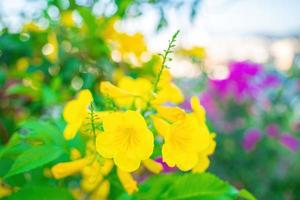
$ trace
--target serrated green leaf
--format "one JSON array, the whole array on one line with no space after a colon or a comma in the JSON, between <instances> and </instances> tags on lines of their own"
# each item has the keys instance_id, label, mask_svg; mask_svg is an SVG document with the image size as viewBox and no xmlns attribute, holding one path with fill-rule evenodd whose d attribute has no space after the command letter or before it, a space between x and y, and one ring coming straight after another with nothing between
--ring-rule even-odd
<instances>
[{"instance_id":1,"label":"serrated green leaf","mask_svg":"<svg viewBox=\"0 0 300 200\"><path fill-rule=\"evenodd\" d=\"M13 194L6 199L9 200L17 200L21 199L40 200L70 200L74 199L67 189L63 188L55 187L46 187L34 186L36 187L30 186L32 187L27 187L23 188L19 191Z\"/></svg>"},{"instance_id":2,"label":"serrated green leaf","mask_svg":"<svg viewBox=\"0 0 300 200\"><path fill-rule=\"evenodd\" d=\"M18 156L15 161L8 173L6 174L5 178L18 174L28 171L46 164L58 158L63 152L62 148L56 146L50 145L42 145L44 146L40 146L32 147Z\"/></svg>"}]
</instances>

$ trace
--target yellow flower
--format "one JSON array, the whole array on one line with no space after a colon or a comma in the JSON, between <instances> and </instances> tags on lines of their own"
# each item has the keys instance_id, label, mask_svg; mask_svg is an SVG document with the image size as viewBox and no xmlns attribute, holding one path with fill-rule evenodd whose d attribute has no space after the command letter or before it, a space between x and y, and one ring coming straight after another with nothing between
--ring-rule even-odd
<instances>
[{"instance_id":1,"label":"yellow flower","mask_svg":"<svg viewBox=\"0 0 300 200\"><path fill-rule=\"evenodd\" d=\"M85 158L74 161L66 162L65 162L57 164L51 168L51 171L54 177L54 178L59 179L72 175L81 171L83 167L87 166L88 160Z\"/></svg>"},{"instance_id":2,"label":"yellow flower","mask_svg":"<svg viewBox=\"0 0 300 200\"><path fill-rule=\"evenodd\" d=\"M106 180L102 182L95 192L94 191L91 197L92 200L106 200L109 194L110 188L110 184L108 180Z\"/></svg>"},{"instance_id":3,"label":"yellow flower","mask_svg":"<svg viewBox=\"0 0 300 200\"><path fill-rule=\"evenodd\" d=\"M205 57L206 53L204 48L203 47L199 47L195 46L196 47L193 47L189 49L182 49L178 51L178 53L184 56L194 57L200 59L206 58Z\"/></svg>"},{"instance_id":4,"label":"yellow flower","mask_svg":"<svg viewBox=\"0 0 300 200\"><path fill-rule=\"evenodd\" d=\"M112 169L113 168L113 164L112 160L105 160L102 166L96 159L92 164L85 166L82 170L82 175L83 177L80 184L82 189L88 192L93 191L103 180L105 178L103 177L108 175Z\"/></svg>"},{"instance_id":5,"label":"yellow flower","mask_svg":"<svg viewBox=\"0 0 300 200\"><path fill-rule=\"evenodd\" d=\"M17 70L20 71L26 71L29 65L29 59L25 57L21 57L23 58L18 59L16 65Z\"/></svg>"},{"instance_id":6,"label":"yellow flower","mask_svg":"<svg viewBox=\"0 0 300 200\"><path fill-rule=\"evenodd\" d=\"M147 100L150 99L151 92L152 88L152 85L150 81L146 79L142 78L133 79L133 78L126 76L125 76L119 80L118 85L119 88L129 92L132 94L132 98L124 98L116 99L116 103L121 106L131 106L133 103L136 107L140 108L145 107L147 103Z\"/></svg>"},{"instance_id":7,"label":"yellow flower","mask_svg":"<svg viewBox=\"0 0 300 200\"><path fill-rule=\"evenodd\" d=\"M124 171L130 172L134 171L138 169L141 161L149 158L153 151L153 144L154 140L153 136L151 132L147 127L147 125L144 119L139 112L131 111L127 111L125 112L115 112L108 115L108 117L104 118L103 123L104 132L98 135L96 141L96 148L99 154L106 158L113 158L115 163L118 167Z\"/></svg>"},{"instance_id":8,"label":"yellow flower","mask_svg":"<svg viewBox=\"0 0 300 200\"><path fill-rule=\"evenodd\" d=\"M65 120L67 123L67 125L64 131L64 135L65 139L69 140L74 138L75 137L77 132L81 126L84 120L87 116L88 115L88 111L87 109L90 104L92 101L92 95L89 90L85 89L87 90L83 90L79 93L77 98L67 103L65 107L63 112L63 116Z\"/></svg>"},{"instance_id":9,"label":"yellow flower","mask_svg":"<svg viewBox=\"0 0 300 200\"><path fill-rule=\"evenodd\" d=\"M130 173L124 171L118 168L117 170L117 174L121 183L126 191L127 191L128 194L131 194L137 191L138 191L137 183L133 178Z\"/></svg>"},{"instance_id":10,"label":"yellow flower","mask_svg":"<svg viewBox=\"0 0 300 200\"><path fill-rule=\"evenodd\" d=\"M48 38L47 50L45 52L46 57L47 57L50 62L55 63L57 60L58 56L58 52L59 48L57 38L55 33L53 32L51 33L49 33Z\"/></svg>"},{"instance_id":11,"label":"yellow flower","mask_svg":"<svg viewBox=\"0 0 300 200\"><path fill-rule=\"evenodd\" d=\"M73 27L75 24L73 17L73 12L71 11L65 11L61 13L61 19L60 19L62 24L67 27Z\"/></svg>"},{"instance_id":12,"label":"yellow flower","mask_svg":"<svg viewBox=\"0 0 300 200\"><path fill-rule=\"evenodd\" d=\"M123 98L132 98L132 94L127 91L123 90L119 88L107 81L104 81L100 83L100 91L103 95L114 99Z\"/></svg>"},{"instance_id":13,"label":"yellow flower","mask_svg":"<svg viewBox=\"0 0 300 200\"><path fill-rule=\"evenodd\" d=\"M148 159L143 161L143 165L150 171L155 174L156 174L160 173L163 169L163 166L159 163L151 159Z\"/></svg>"},{"instance_id":14,"label":"yellow flower","mask_svg":"<svg viewBox=\"0 0 300 200\"><path fill-rule=\"evenodd\" d=\"M210 134L209 145L206 149L199 153L199 157L198 163L192 170L192 172L197 173L197 172L199 173L203 172L209 167L210 161L208 157L209 156L213 154L215 150L216 144L215 139L214 141L215 134L213 133L214 134Z\"/></svg>"},{"instance_id":15,"label":"yellow flower","mask_svg":"<svg viewBox=\"0 0 300 200\"><path fill-rule=\"evenodd\" d=\"M165 141L162 147L162 153L163 159L168 165L172 167L177 166L180 170L185 171L193 169L195 171L199 171L204 170L208 167L209 163L207 156L213 153L215 147L215 143L213 139L214 135L210 134L208 129L205 123L205 112L201 105L196 97L193 97L191 101L192 107L194 112L188 113L183 114L183 111L178 108L165 108L163 107L158 109L158 116L161 116L162 118L160 118L156 116L152 117L156 130L163 136ZM167 122L162 119L163 118L172 123L167 123ZM172 111L173 109L175 114L173 116Z\"/></svg>"},{"instance_id":16,"label":"yellow flower","mask_svg":"<svg viewBox=\"0 0 300 200\"><path fill-rule=\"evenodd\" d=\"M23 29L22 31L25 32L42 32L43 30L39 25L33 22L29 22L29 23L24 24Z\"/></svg>"},{"instance_id":17,"label":"yellow flower","mask_svg":"<svg viewBox=\"0 0 300 200\"><path fill-rule=\"evenodd\" d=\"M158 83L158 91L153 102L153 104L162 104L166 102L170 102L173 103L178 104L184 101L184 97L180 89L173 83L172 82L172 77L169 71L170 70L164 69Z\"/></svg>"},{"instance_id":18,"label":"yellow flower","mask_svg":"<svg viewBox=\"0 0 300 200\"><path fill-rule=\"evenodd\" d=\"M105 81L100 83L100 92L105 96L112 98L117 105L121 107L129 107L134 105L138 108L145 108L148 103L156 105L162 104L168 102L177 104L183 101L184 99L180 89L171 82L172 79L169 76L167 72L161 78L158 84L158 91L153 98L153 86L149 80L144 78L140 78L134 79L128 76L124 76L119 79L117 86L115 86L109 82Z\"/></svg>"},{"instance_id":19,"label":"yellow flower","mask_svg":"<svg viewBox=\"0 0 300 200\"><path fill-rule=\"evenodd\" d=\"M196 165L198 161L198 156L199 152L200 152L208 147L209 135L208 130L206 126L200 126L195 117L191 115L187 115L184 119L174 123L171 125L171 129L168 137L165 137L165 143L163 144L162 151L163 160L170 166L173 167L176 165L180 170L185 171L192 169Z\"/></svg>"}]
</instances>

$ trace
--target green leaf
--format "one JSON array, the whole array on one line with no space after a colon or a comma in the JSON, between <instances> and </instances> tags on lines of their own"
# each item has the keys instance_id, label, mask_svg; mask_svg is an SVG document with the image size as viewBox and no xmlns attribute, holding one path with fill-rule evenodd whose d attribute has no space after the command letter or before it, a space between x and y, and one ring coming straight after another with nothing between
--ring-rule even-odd
<instances>
[{"instance_id":1,"label":"green leaf","mask_svg":"<svg viewBox=\"0 0 300 200\"><path fill-rule=\"evenodd\" d=\"M50 145L46 145L42 146L39 146L33 147L19 155L16 159L14 163L9 171L6 175L5 178L28 171L46 164L56 159L63 153L62 149L56 146Z\"/></svg>"},{"instance_id":2,"label":"green leaf","mask_svg":"<svg viewBox=\"0 0 300 200\"><path fill-rule=\"evenodd\" d=\"M28 130L28 132L25 136L24 134L24 138L31 139L38 139L42 140L45 143L50 143L61 146L65 146L66 145L66 141L65 141L63 136L60 130L49 122L40 121L34 120L28 120L21 125L24 129Z\"/></svg>"},{"instance_id":3,"label":"green leaf","mask_svg":"<svg viewBox=\"0 0 300 200\"><path fill-rule=\"evenodd\" d=\"M25 187L23 188L19 191L13 194L6 199L9 200L17 200L21 199L40 200L70 200L74 199L67 189L63 188L55 187L46 187L34 186L36 187L30 186L32 187Z\"/></svg>"},{"instance_id":4,"label":"green leaf","mask_svg":"<svg viewBox=\"0 0 300 200\"><path fill-rule=\"evenodd\" d=\"M215 200L227 200L236 199L238 195L238 190L229 184L223 181L217 177L211 174L207 173L203 173L201 174L189 174L179 175L181 174L165 175L155 176L150 178L144 183L140 187L140 191L133 195L134 199L140 199L138 200L147 199L152 199L175 200L192 200L196 199Z\"/></svg>"},{"instance_id":5,"label":"green leaf","mask_svg":"<svg viewBox=\"0 0 300 200\"><path fill-rule=\"evenodd\" d=\"M256 200L256 199L250 192L245 189L243 189L239 191L238 196L246 200Z\"/></svg>"}]
</instances>

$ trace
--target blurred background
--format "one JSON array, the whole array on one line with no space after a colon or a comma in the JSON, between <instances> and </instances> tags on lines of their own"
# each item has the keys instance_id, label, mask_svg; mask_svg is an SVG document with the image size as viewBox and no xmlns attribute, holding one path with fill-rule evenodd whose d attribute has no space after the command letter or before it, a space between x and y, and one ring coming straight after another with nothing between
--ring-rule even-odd
<instances>
[{"instance_id":1,"label":"blurred background","mask_svg":"<svg viewBox=\"0 0 300 200\"><path fill-rule=\"evenodd\" d=\"M119 0L1 0L0 5L0 137L1 147L6 144L21 123L30 118L37 117L45 119L59 118L63 105L81 89L88 88L97 93L100 80L110 80L116 82L123 73L134 77L151 74L159 61L156 54L163 51L170 37L177 29L180 33L173 59L169 66L177 84L181 87L187 100L179 106L189 111L189 98L193 95L197 95L206 109L209 126L217 135L217 148L209 170L238 187L247 189L260 199L299 199L300 193L300 48L300 2L296 0ZM96 102L101 103L101 99L95 98Z\"/></svg>"}]
</instances>

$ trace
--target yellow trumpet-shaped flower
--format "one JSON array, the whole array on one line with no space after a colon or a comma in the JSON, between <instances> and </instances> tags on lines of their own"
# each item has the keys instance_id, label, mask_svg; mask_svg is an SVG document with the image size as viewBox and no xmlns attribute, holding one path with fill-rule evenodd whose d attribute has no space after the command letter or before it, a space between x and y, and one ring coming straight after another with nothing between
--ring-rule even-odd
<instances>
[{"instance_id":1,"label":"yellow trumpet-shaped flower","mask_svg":"<svg viewBox=\"0 0 300 200\"><path fill-rule=\"evenodd\" d=\"M100 92L104 95L114 99L117 98L131 98L133 94L132 94L125 90L123 90L119 88L107 81L104 81L100 83Z\"/></svg>"},{"instance_id":2,"label":"yellow trumpet-shaped flower","mask_svg":"<svg viewBox=\"0 0 300 200\"><path fill-rule=\"evenodd\" d=\"M177 166L180 170L185 171L193 169L193 171L203 171L208 167L209 163L207 156L213 153L215 146L215 142L213 139L214 135L210 134L208 129L205 123L205 111L194 96L191 101L193 112L191 113L184 113L179 109L174 109L173 113L178 112L179 114L172 115L172 108L162 108L158 109L158 116L163 117L161 118L156 116L152 117L156 130L164 137L165 141L162 148L162 153L163 159L168 165L172 167ZM163 118L169 121L168 122L162 119Z\"/></svg>"},{"instance_id":3,"label":"yellow trumpet-shaped flower","mask_svg":"<svg viewBox=\"0 0 300 200\"><path fill-rule=\"evenodd\" d=\"M172 77L169 71L170 70L164 69L158 83L158 91L156 96L152 103L155 104L162 104L166 102L170 102L173 103L178 104L184 101L184 97L180 89L173 83L172 82Z\"/></svg>"},{"instance_id":4,"label":"yellow trumpet-shaped flower","mask_svg":"<svg viewBox=\"0 0 300 200\"><path fill-rule=\"evenodd\" d=\"M103 180L104 176L106 176L109 174L113 167L113 163L112 160L105 160L103 164L100 164L96 159L93 163L86 166L82 169L82 175L83 177L81 181L81 188L86 191L89 192L94 190Z\"/></svg>"},{"instance_id":5,"label":"yellow trumpet-shaped flower","mask_svg":"<svg viewBox=\"0 0 300 200\"><path fill-rule=\"evenodd\" d=\"M162 153L163 159L169 166L173 167L176 165L180 170L185 171L192 169L196 165L198 161L198 154L209 146L209 134L208 130L206 126L200 126L196 119L192 115L187 115L184 119L174 123L171 125L171 129L168 137L165 138L165 142L162 148Z\"/></svg>"},{"instance_id":6,"label":"yellow trumpet-shaped flower","mask_svg":"<svg viewBox=\"0 0 300 200\"><path fill-rule=\"evenodd\" d=\"M155 174L159 174L163 169L163 166L159 163L151 159L148 159L143 161L143 165L150 171Z\"/></svg>"},{"instance_id":7,"label":"yellow trumpet-shaped flower","mask_svg":"<svg viewBox=\"0 0 300 200\"><path fill-rule=\"evenodd\" d=\"M81 126L84 120L87 116L88 115L88 111L87 109L90 104L92 101L92 95L89 90L85 89L86 90L83 90L79 93L77 98L68 102L65 107L63 112L63 116L65 120L67 123L67 125L64 131L64 135L65 139L69 140L74 138L75 137L77 132Z\"/></svg>"},{"instance_id":8,"label":"yellow trumpet-shaped flower","mask_svg":"<svg viewBox=\"0 0 300 200\"><path fill-rule=\"evenodd\" d=\"M98 135L96 141L96 148L99 154L106 158L112 158L117 166L124 171L130 172L134 171L138 169L141 161L149 158L153 151L153 145L154 139L151 131L147 128L147 124L142 116L139 112L131 111L127 111L125 112L118 112L110 113L108 117L104 118L103 123L104 132Z\"/></svg>"},{"instance_id":9,"label":"yellow trumpet-shaped flower","mask_svg":"<svg viewBox=\"0 0 300 200\"><path fill-rule=\"evenodd\" d=\"M140 108L146 106L147 101L150 97L150 94L152 86L150 81L146 79L142 78L134 79L130 77L124 76L119 80L118 85L118 87L111 84L112 83L106 82L102 82L100 85L100 89L101 93L113 99L114 99L115 103L119 106L129 107L133 105Z\"/></svg>"},{"instance_id":10,"label":"yellow trumpet-shaped flower","mask_svg":"<svg viewBox=\"0 0 300 200\"><path fill-rule=\"evenodd\" d=\"M124 76L118 80L117 86L115 86L109 82L105 81L100 84L100 92L104 95L112 98L117 105L123 107L129 107L134 105L138 108L145 108L148 103L156 105L162 104L168 102L177 104L182 102L184 99L180 89L171 82L172 80L170 76L169 78L168 71L161 76L161 79L158 84L158 90L156 94L153 94L153 86L150 80L143 78L139 78L135 79L127 76Z\"/></svg>"},{"instance_id":11,"label":"yellow trumpet-shaped flower","mask_svg":"<svg viewBox=\"0 0 300 200\"><path fill-rule=\"evenodd\" d=\"M75 22L73 18L73 11L65 11L61 13L61 19L60 19L62 24L67 27L73 27L75 24Z\"/></svg>"},{"instance_id":12,"label":"yellow trumpet-shaped flower","mask_svg":"<svg viewBox=\"0 0 300 200\"><path fill-rule=\"evenodd\" d=\"M106 181L103 181L93 194L91 195L91 199L94 200L106 200L109 194L110 188L110 184L108 180L104 180Z\"/></svg>"},{"instance_id":13,"label":"yellow trumpet-shaped flower","mask_svg":"<svg viewBox=\"0 0 300 200\"><path fill-rule=\"evenodd\" d=\"M214 141L215 134L213 133L214 134L210 134L209 142L209 146L197 155L200 157L198 157L199 159L197 165L191 170L195 173L197 172L199 173L203 172L209 167L210 161L208 157L209 156L213 154L215 150L216 144L215 139Z\"/></svg>"},{"instance_id":14,"label":"yellow trumpet-shaped flower","mask_svg":"<svg viewBox=\"0 0 300 200\"><path fill-rule=\"evenodd\" d=\"M133 178L131 174L122 170L118 168L117 170L117 174L121 183L126 191L127 191L128 194L131 194L137 191L138 191L137 183Z\"/></svg>"},{"instance_id":15,"label":"yellow trumpet-shaped flower","mask_svg":"<svg viewBox=\"0 0 300 200\"><path fill-rule=\"evenodd\" d=\"M54 178L59 179L72 175L81 171L83 167L84 167L87 165L88 161L86 158L82 158L84 159L81 159L74 161L59 163L52 167L51 169L52 175L53 173Z\"/></svg>"}]
</instances>

